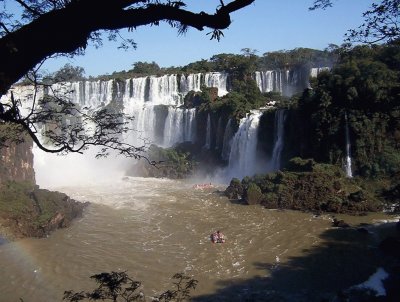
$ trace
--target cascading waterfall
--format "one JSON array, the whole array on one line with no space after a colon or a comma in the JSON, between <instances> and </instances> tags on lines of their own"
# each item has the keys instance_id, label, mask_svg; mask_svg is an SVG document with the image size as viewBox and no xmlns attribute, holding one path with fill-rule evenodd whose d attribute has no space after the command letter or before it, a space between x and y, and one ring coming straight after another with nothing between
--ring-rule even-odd
<instances>
[{"instance_id":1,"label":"cascading waterfall","mask_svg":"<svg viewBox=\"0 0 400 302\"><path fill-rule=\"evenodd\" d=\"M319 67L309 69L308 74L306 70L300 69L292 69L259 71L255 72L254 77L258 87L262 93L271 92L278 92L285 96L291 96L295 93L301 91L309 86L309 77L315 77L321 72L326 70L330 71L330 67Z\"/></svg>"},{"instance_id":2,"label":"cascading waterfall","mask_svg":"<svg viewBox=\"0 0 400 302\"><path fill-rule=\"evenodd\" d=\"M189 91L200 91L202 85L218 88L218 95L222 96L228 93L228 73L211 72L182 75L151 76L122 80L112 80L84 81L54 84L52 91L62 94L71 91L69 99L81 105L97 109L106 106L112 101L122 102L125 114L135 117L130 127L136 130L124 136L127 142L137 146L153 143L163 147L169 147L181 142L189 141L196 142L196 109L181 109L184 97ZM232 128L232 121L228 120L224 132L222 122L218 121L217 129L215 134L217 147L221 149L221 157L229 161L228 173L233 177L241 177L254 174L261 168L266 172L266 165L261 165L257 155L257 129L261 112L254 111L241 121L238 132L234 134ZM262 92L277 91L287 96L300 78L293 70L270 70L255 73L255 81ZM279 111L277 113L278 124L275 129L281 129L277 135L270 164L271 170L280 169L280 156L283 146L283 127L279 127L284 121L285 113ZM206 138L204 147L210 149L212 134L214 130L211 126L211 117L207 116ZM351 158L348 154L347 165L351 174ZM311 70L310 75L320 72ZM39 93L54 93L48 90Z\"/></svg>"},{"instance_id":3,"label":"cascading waterfall","mask_svg":"<svg viewBox=\"0 0 400 302\"><path fill-rule=\"evenodd\" d=\"M180 84L181 93L186 94L190 91L200 91L201 85L202 74L200 73L195 73L197 74L181 75Z\"/></svg>"},{"instance_id":4,"label":"cascading waterfall","mask_svg":"<svg viewBox=\"0 0 400 302\"><path fill-rule=\"evenodd\" d=\"M223 139L223 143L221 157L222 159L227 160L229 159L229 154L230 154L232 139L234 134L232 130L232 121L233 120L229 119L225 128Z\"/></svg>"},{"instance_id":5,"label":"cascading waterfall","mask_svg":"<svg viewBox=\"0 0 400 302\"><path fill-rule=\"evenodd\" d=\"M347 113L345 113L345 127L346 145L346 156L345 169L347 177L352 177L352 171L351 152L351 147L349 130Z\"/></svg>"},{"instance_id":6,"label":"cascading waterfall","mask_svg":"<svg viewBox=\"0 0 400 302\"><path fill-rule=\"evenodd\" d=\"M214 87L218 88L218 96L223 96L228 93L227 86L228 73L212 72L203 74L199 73L186 75L181 75L180 82L180 93L186 94L190 91L195 91L197 92L201 90L201 85L203 84L207 87Z\"/></svg>"},{"instance_id":7,"label":"cascading waterfall","mask_svg":"<svg viewBox=\"0 0 400 302\"><path fill-rule=\"evenodd\" d=\"M259 71L255 72L255 80L258 87L262 93L274 91L275 92L279 92L283 95L287 96L291 96L296 89L295 88L298 83L298 76L296 71L286 70L270 70L266 71Z\"/></svg>"},{"instance_id":8,"label":"cascading waterfall","mask_svg":"<svg viewBox=\"0 0 400 302\"><path fill-rule=\"evenodd\" d=\"M280 87L278 78L277 77L279 72L281 71L268 71L258 72L258 70L255 74L255 78L257 85L262 93L274 91L281 91L279 87Z\"/></svg>"},{"instance_id":9,"label":"cascading waterfall","mask_svg":"<svg viewBox=\"0 0 400 302\"><path fill-rule=\"evenodd\" d=\"M204 82L207 87L214 87L218 88L218 96L223 96L227 94L228 93L227 88L227 82L228 74L226 73L213 72L211 73L206 73Z\"/></svg>"},{"instance_id":10,"label":"cascading waterfall","mask_svg":"<svg viewBox=\"0 0 400 302\"><path fill-rule=\"evenodd\" d=\"M168 114L165 122L164 133L164 140L163 144L158 145L166 147L172 146L177 143L188 141L194 141L195 127L195 109L182 109L170 107L168 109Z\"/></svg>"},{"instance_id":11,"label":"cascading waterfall","mask_svg":"<svg viewBox=\"0 0 400 302\"><path fill-rule=\"evenodd\" d=\"M276 110L275 115L275 122L274 120L275 128L274 126L275 131L274 136L274 145L272 155L269 166L269 170L272 171L278 171L281 165L281 154L283 149L284 143L284 130L286 115L286 110L282 109L278 109L280 110Z\"/></svg>"},{"instance_id":12,"label":"cascading waterfall","mask_svg":"<svg viewBox=\"0 0 400 302\"><path fill-rule=\"evenodd\" d=\"M311 68L310 73L310 77L317 77L319 73L321 73L323 71L330 71L331 68L329 67L317 67L315 68Z\"/></svg>"},{"instance_id":13,"label":"cascading waterfall","mask_svg":"<svg viewBox=\"0 0 400 302\"><path fill-rule=\"evenodd\" d=\"M168 147L183 141L194 141L196 133L196 118L195 109L179 109L187 92L192 90L199 91L202 85L218 88L218 95L221 96L227 93L227 73L209 72L211 73L182 75L179 79L178 75L166 75L159 77L153 76L127 79L123 81L117 80L106 80L70 82L54 84L51 88L47 88L38 94L53 94L69 99L78 104L96 109L106 106L114 99L123 103L124 113L136 117L131 126L135 131L127 137L131 144L143 145L143 138L148 143L154 143ZM166 106L167 114L157 113L157 106ZM167 137L161 139L160 135L163 131Z\"/></svg>"},{"instance_id":14,"label":"cascading waterfall","mask_svg":"<svg viewBox=\"0 0 400 302\"><path fill-rule=\"evenodd\" d=\"M209 113L207 117L206 132L206 141L204 147L206 149L210 149L211 145L211 118Z\"/></svg>"},{"instance_id":15,"label":"cascading waterfall","mask_svg":"<svg viewBox=\"0 0 400 302\"><path fill-rule=\"evenodd\" d=\"M225 172L225 177L228 179L235 178L242 178L246 176L251 176L260 171L259 159L257 155L257 143L258 139L257 137L259 121L262 114L260 111L252 111L252 113L247 115L247 117L241 119L238 131L237 131L232 140L228 166Z\"/></svg>"}]
</instances>

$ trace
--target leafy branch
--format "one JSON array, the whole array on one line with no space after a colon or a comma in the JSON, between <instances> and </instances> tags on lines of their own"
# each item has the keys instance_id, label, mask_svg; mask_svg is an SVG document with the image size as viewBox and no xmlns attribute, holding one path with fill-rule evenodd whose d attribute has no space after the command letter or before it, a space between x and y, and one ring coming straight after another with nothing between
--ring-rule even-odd
<instances>
[{"instance_id":1,"label":"leafy branch","mask_svg":"<svg viewBox=\"0 0 400 302\"><path fill-rule=\"evenodd\" d=\"M98 285L98 287L92 291L86 292L83 291L77 292L70 290L64 292L63 300L74 302L87 300L91 301L106 300L117 302L118 301L130 302L137 301L147 301L141 287L141 282L132 280L126 272L118 272L104 273L106 272L90 276ZM172 282L175 288L162 293L157 297L152 297L152 301L167 302L181 302L190 298L190 291L196 288L198 281L181 273L177 273L172 278L176 281Z\"/></svg>"}]
</instances>

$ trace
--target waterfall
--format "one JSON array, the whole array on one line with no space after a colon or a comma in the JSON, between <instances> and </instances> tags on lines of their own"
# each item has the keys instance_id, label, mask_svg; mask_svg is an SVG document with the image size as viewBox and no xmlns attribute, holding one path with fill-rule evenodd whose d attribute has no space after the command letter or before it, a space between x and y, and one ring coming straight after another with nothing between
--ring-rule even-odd
<instances>
[{"instance_id":1,"label":"waterfall","mask_svg":"<svg viewBox=\"0 0 400 302\"><path fill-rule=\"evenodd\" d=\"M125 136L129 143L141 146L145 143L154 143L161 146L169 147L179 142L190 141L194 142L196 138L196 109L180 109L185 95L190 91L199 91L202 85L218 88L218 95L223 97L227 92L227 73L211 72L207 73L198 73L178 76L174 74L159 76L151 76L118 80L108 80L84 81L57 83L40 91L40 95L48 94L65 98L80 105L94 109L102 108L114 100L122 103L124 114L135 117L129 126L135 131ZM209 124L207 148L211 146L211 129ZM162 109L156 106L165 106Z\"/></svg>"},{"instance_id":2,"label":"waterfall","mask_svg":"<svg viewBox=\"0 0 400 302\"><path fill-rule=\"evenodd\" d=\"M280 169L281 161L281 154L283 149L284 143L284 130L286 115L286 110L282 109L278 109L280 110L276 110L275 115L274 127L275 131L274 136L274 145L271 159L269 165L269 170L272 171L276 171Z\"/></svg>"},{"instance_id":3,"label":"waterfall","mask_svg":"<svg viewBox=\"0 0 400 302\"><path fill-rule=\"evenodd\" d=\"M329 67L320 67L316 68L311 68L310 73L310 77L317 77L320 72L325 71L330 71L331 68Z\"/></svg>"},{"instance_id":4,"label":"waterfall","mask_svg":"<svg viewBox=\"0 0 400 302\"><path fill-rule=\"evenodd\" d=\"M345 169L347 177L351 178L353 176L352 173L351 153L351 147L349 130L347 113L345 113L345 127L346 145L346 156Z\"/></svg>"},{"instance_id":5,"label":"waterfall","mask_svg":"<svg viewBox=\"0 0 400 302\"><path fill-rule=\"evenodd\" d=\"M214 87L218 88L218 96L223 96L227 94L228 93L227 88L227 77L228 77L227 73L224 73L214 72L212 73L206 73L204 82L207 87Z\"/></svg>"},{"instance_id":6,"label":"waterfall","mask_svg":"<svg viewBox=\"0 0 400 302\"><path fill-rule=\"evenodd\" d=\"M229 155L230 153L232 140L234 133L233 134L231 123L232 123L231 119L229 119L225 128L223 139L223 142L221 156L222 159L227 160L229 159Z\"/></svg>"},{"instance_id":7,"label":"waterfall","mask_svg":"<svg viewBox=\"0 0 400 302\"><path fill-rule=\"evenodd\" d=\"M277 75L280 71L265 71L259 72L258 70L255 74L255 78L257 85L262 93L273 91L280 91L277 85Z\"/></svg>"},{"instance_id":8,"label":"waterfall","mask_svg":"<svg viewBox=\"0 0 400 302\"><path fill-rule=\"evenodd\" d=\"M196 138L196 110L197 109L194 108L190 109L184 110L184 126L183 141L186 141L195 142Z\"/></svg>"},{"instance_id":9,"label":"waterfall","mask_svg":"<svg viewBox=\"0 0 400 302\"><path fill-rule=\"evenodd\" d=\"M278 92L285 96L291 96L295 93L301 91L309 86L309 78L317 76L319 72L326 70L330 70L330 67L320 67L318 68L311 68L308 74L302 70L296 69L273 70L261 71L256 71L254 75L254 79L259 89L262 93L271 92Z\"/></svg>"},{"instance_id":10,"label":"waterfall","mask_svg":"<svg viewBox=\"0 0 400 302\"><path fill-rule=\"evenodd\" d=\"M206 149L210 149L211 145L211 120L210 115L209 113L207 117L206 134L206 141L204 147Z\"/></svg>"},{"instance_id":11,"label":"waterfall","mask_svg":"<svg viewBox=\"0 0 400 302\"><path fill-rule=\"evenodd\" d=\"M190 91L200 91L201 85L201 81L202 75L201 73L198 73L194 74L190 74L186 76L184 75L181 76L180 83L180 88L182 93L185 94L186 94Z\"/></svg>"},{"instance_id":12,"label":"waterfall","mask_svg":"<svg viewBox=\"0 0 400 302\"><path fill-rule=\"evenodd\" d=\"M295 83L296 77L292 78L289 70L270 70L266 71L259 71L255 72L255 80L259 89L262 93L269 92L280 92L282 95L289 96L292 94L292 87Z\"/></svg>"},{"instance_id":13,"label":"waterfall","mask_svg":"<svg viewBox=\"0 0 400 302\"><path fill-rule=\"evenodd\" d=\"M163 144L158 144L164 147L171 147L177 143L181 143L187 141L194 142L195 126L195 109L182 109L170 107L168 109L168 114L165 122L164 133L164 139Z\"/></svg>"},{"instance_id":14,"label":"waterfall","mask_svg":"<svg viewBox=\"0 0 400 302\"><path fill-rule=\"evenodd\" d=\"M146 89L147 77L143 77L139 78L127 79L125 82L125 87L122 99L123 99L124 106L127 107L131 106L134 104L144 104L146 96Z\"/></svg>"},{"instance_id":15,"label":"waterfall","mask_svg":"<svg viewBox=\"0 0 400 302\"><path fill-rule=\"evenodd\" d=\"M161 77L150 76L149 95L149 100L152 104L175 105L180 105L181 99L178 91L177 76L175 75L165 75Z\"/></svg>"},{"instance_id":16,"label":"waterfall","mask_svg":"<svg viewBox=\"0 0 400 302\"><path fill-rule=\"evenodd\" d=\"M257 139L259 121L262 113L258 111L253 111L252 113L247 115L247 117L241 119L238 131L235 134L232 140L231 149L229 157L229 163L225 173L228 179L235 178L242 178L245 176L251 176L258 172L261 172L257 154Z\"/></svg>"}]
</instances>

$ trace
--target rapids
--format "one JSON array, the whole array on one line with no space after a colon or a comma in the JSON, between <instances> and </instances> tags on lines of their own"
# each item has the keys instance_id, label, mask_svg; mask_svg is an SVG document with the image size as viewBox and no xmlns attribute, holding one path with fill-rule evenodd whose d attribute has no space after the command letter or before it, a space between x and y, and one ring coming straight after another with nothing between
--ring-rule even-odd
<instances>
[{"instance_id":1,"label":"rapids","mask_svg":"<svg viewBox=\"0 0 400 302\"><path fill-rule=\"evenodd\" d=\"M0 283L1 301L19 301L19 297L28 302L47 301L61 301L64 290L89 290L96 286L88 277L99 272L125 271L136 280L142 281L144 294L151 296L171 288L171 276L177 272L183 272L200 281L192 295L194 301L241 301L248 297L252 302L255 294L264 297L282 292L295 296L301 292L304 297L319 291L335 291L339 288L362 282L376 269L374 261L365 262L365 257L370 257L372 252L363 250L374 241L362 239L359 243L362 254L353 243L363 235L356 231L352 231L352 238L342 235L336 238L341 231L331 227L331 217L291 211L268 210L258 206L249 206L231 202L216 190L223 190L225 186L202 190L194 190L192 182L161 179L128 178L111 181L51 188L67 193L74 199L91 203L85 210L83 217L75 221L71 227L57 231L42 239L26 239L0 245ZM211 244L209 234L219 229L226 235L227 242L223 244ZM376 216L344 218L351 223L369 222L386 217L381 214ZM312 301L309 296L303 301Z\"/></svg>"}]
</instances>

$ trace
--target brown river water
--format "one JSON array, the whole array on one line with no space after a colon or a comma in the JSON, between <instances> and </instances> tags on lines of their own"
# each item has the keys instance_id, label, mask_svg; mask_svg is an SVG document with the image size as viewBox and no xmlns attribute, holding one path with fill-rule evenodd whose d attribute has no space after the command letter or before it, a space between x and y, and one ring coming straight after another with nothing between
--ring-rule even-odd
<instances>
[{"instance_id":1,"label":"brown river water","mask_svg":"<svg viewBox=\"0 0 400 302\"><path fill-rule=\"evenodd\" d=\"M71 289L75 291L94 289L96 284L88 277L99 272L126 271L133 279L142 281L145 296L153 296L171 287L173 273L182 272L198 280L198 286L192 293L193 301L311 301L321 293L332 292L365 281L381 263L376 247L377 233L365 234L354 229L346 231L332 227L331 216L289 211L268 210L258 206L248 206L231 202L215 190L223 190L224 186L202 190L193 190L193 183L159 179L130 178L103 184L55 188L77 200L91 202L81 218L77 219L69 228L56 231L44 239L27 239L0 245L0 301L19 301L21 297L25 302L46 301L62 301L63 291ZM383 221L391 218L383 214L358 217L338 216L353 225ZM208 236L215 230L221 230L228 240L223 244L212 244Z\"/></svg>"}]
</instances>

